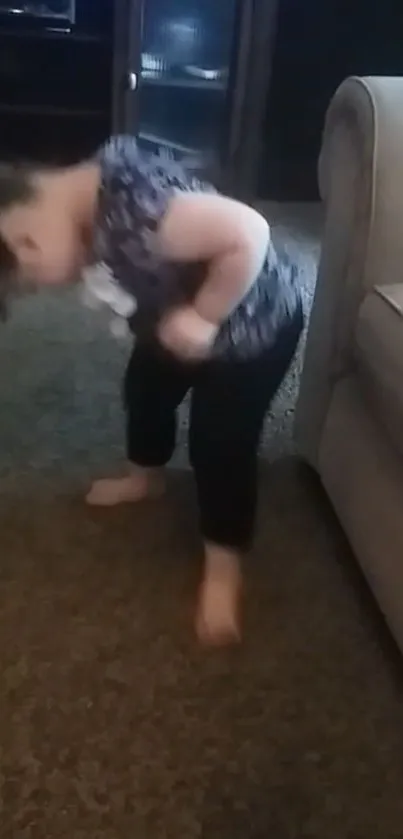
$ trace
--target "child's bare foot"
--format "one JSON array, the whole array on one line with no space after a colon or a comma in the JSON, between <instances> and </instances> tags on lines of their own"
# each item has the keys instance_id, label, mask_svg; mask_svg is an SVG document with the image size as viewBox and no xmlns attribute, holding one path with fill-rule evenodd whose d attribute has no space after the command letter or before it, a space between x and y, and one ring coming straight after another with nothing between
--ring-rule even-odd
<instances>
[{"instance_id":1,"label":"child's bare foot","mask_svg":"<svg viewBox=\"0 0 403 839\"><path fill-rule=\"evenodd\" d=\"M87 504L94 506L113 506L125 503L134 503L149 498L157 498L163 494L165 487L164 475L161 469L146 469L135 466L130 466L128 473L121 477L95 481L86 497Z\"/></svg>"},{"instance_id":2,"label":"child's bare foot","mask_svg":"<svg viewBox=\"0 0 403 839\"><path fill-rule=\"evenodd\" d=\"M240 556L235 552L215 545L206 545L205 568L204 578L199 593L199 599L196 617L196 631L200 641L205 644L218 646L236 643L240 641L240 632L239 615L241 588Z\"/></svg>"}]
</instances>

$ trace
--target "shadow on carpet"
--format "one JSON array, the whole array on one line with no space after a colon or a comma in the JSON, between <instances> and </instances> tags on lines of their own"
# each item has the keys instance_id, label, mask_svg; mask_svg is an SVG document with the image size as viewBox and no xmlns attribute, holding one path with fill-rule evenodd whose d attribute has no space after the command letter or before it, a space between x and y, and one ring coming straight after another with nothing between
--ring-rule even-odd
<instances>
[{"instance_id":1,"label":"shadow on carpet","mask_svg":"<svg viewBox=\"0 0 403 839\"><path fill-rule=\"evenodd\" d=\"M247 569L245 643L232 652L204 652L196 645L191 629L191 610L199 572L194 503L189 472L172 473L170 496L154 505L100 512L86 509L79 499L61 494L5 495L0 514L1 552L0 572L2 709L0 714L2 839L125 839L142 836L146 839L301 839L384 839L403 836L403 716L400 665L351 569L345 544L315 486L292 460L264 468L257 545Z\"/></svg>"}]
</instances>

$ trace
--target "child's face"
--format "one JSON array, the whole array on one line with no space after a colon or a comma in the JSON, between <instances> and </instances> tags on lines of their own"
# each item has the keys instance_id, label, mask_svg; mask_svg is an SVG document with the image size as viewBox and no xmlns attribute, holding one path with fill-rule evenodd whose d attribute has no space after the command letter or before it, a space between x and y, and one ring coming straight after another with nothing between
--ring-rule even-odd
<instances>
[{"instance_id":1,"label":"child's face","mask_svg":"<svg viewBox=\"0 0 403 839\"><path fill-rule=\"evenodd\" d=\"M61 197L45 190L28 203L13 206L0 217L0 233L14 254L17 260L19 278L22 284L41 286L56 286L74 281L78 279L85 260L86 252L83 233L73 215L69 212L68 207Z\"/></svg>"}]
</instances>

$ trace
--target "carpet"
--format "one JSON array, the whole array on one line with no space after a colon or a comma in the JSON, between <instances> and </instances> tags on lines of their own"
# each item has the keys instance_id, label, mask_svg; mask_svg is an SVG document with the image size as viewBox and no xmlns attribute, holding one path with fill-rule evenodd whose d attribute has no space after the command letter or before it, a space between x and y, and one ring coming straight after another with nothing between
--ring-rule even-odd
<instances>
[{"instance_id":1,"label":"carpet","mask_svg":"<svg viewBox=\"0 0 403 839\"><path fill-rule=\"evenodd\" d=\"M126 351L107 337L99 319L79 308L73 295L25 300L0 336L0 671L1 675L0 758L1 836L5 839L128 839L269 839L397 839L403 835L403 742L402 677L400 660L356 569L342 535L314 479L292 456L291 427L303 347L269 417L263 448L259 518L256 545L246 573L245 640L239 649L207 653L198 647L191 630L191 609L201 566L192 480L185 466L186 406L182 414L178 458L170 473L168 497L150 505L106 511L85 509L80 496L92 474L116 467L122 455L119 379ZM275 235L287 237L300 256L307 310L313 291L318 244L279 224Z\"/></svg>"}]
</instances>

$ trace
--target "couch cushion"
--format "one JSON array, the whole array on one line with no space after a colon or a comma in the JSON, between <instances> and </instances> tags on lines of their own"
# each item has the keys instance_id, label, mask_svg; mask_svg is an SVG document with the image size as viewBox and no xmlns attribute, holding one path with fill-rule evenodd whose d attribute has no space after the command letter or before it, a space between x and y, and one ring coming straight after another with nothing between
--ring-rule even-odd
<instances>
[{"instance_id":1,"label":"couch cushion","mask_svg":"<svg viewBox=\"0 0 403 839\"><path fill-rule=\"evenodd\" d=\"M366 296L360 308L357 322L355 340L355 360L360 381L372 404L373 410L383 424L398 451L403 455L403 283L376 287Z\"/></svg>"}]
</instances>

